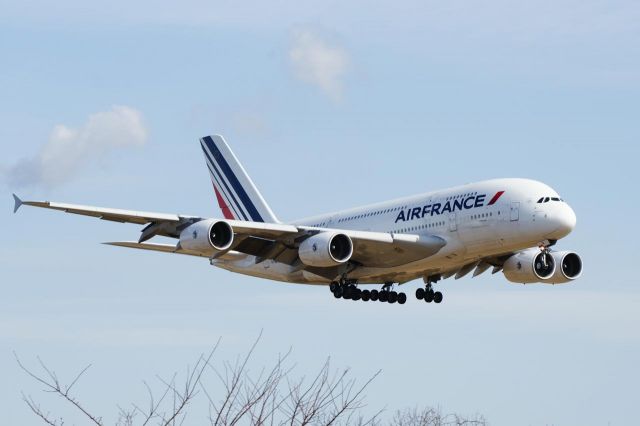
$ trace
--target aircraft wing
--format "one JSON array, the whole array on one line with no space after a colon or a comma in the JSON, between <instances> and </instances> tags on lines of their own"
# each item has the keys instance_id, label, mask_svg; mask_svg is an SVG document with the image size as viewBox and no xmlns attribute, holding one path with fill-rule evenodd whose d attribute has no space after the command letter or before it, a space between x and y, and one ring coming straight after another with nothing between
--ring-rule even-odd
<instances>
[{"instance_id":1,"label":"aircraft wing","mask_svg":"<svg viewBox=\"0 0 640 426\"><path fill-rule=\"evenodd\" d=\"M373 267L390 267L402 265L437 253L447 243L442 238L430 235L404 234L336 229L329 229L273 223L232 220L226 220L236 235L236 241L230 250L255 256L257 261L271 259L292 265L299 264L297 249L300 243L310 236L323 232L338 232L351 237L354 251L351 260L362 266ZM116 242L107 244L141 249L198 256L206 256L206 254L182 249L180 245L142 244L147 240L157 235L179 239L180 232L188 226L203 219L197 216L144 212L43 201L23 201L14 194L15 205L14 212L24 205L50 209L124 223L132 223L147 226L143 229L138 242Z\"/></svg>"},{"instance_id":2,"label":"aircraft wing","mask_svg":"<svg viewBox=\"0 0 640 426\"><path fill-rule=\"evenodd\" d=\"M233 246L232 250L256 256L257 260L271 259L292 265L298 264L298 245L307 238L316 234L323 232L341 233L349 236L353 244L353 253L351 260L362 266L373 267L389 267L403 265L433 255L446 245L446 241L440 237L429 235L405 234L394 234L382 232L361 231L340 229L329 229L301 226L235 221L228 221L237 235L245 236L237 244ZM269 229L271 237L265 237L265 226ZM236 223L241 224L237 229Z\"/></svg>"},{"instance_id":3,"label":"aircraft wing","mask_svg":"<svg viewBox=\"0 0 640 426\"><path fill-rule=\"evenodd\" d=\"M97 217L101 219L125 223L144 224L157 221L172 222L179 222L182 218L178 215L172 214L154 213L98 207L43 201L23 201L14 194L14 199L15 203L14 212L16 212L22 205L26 205L62 211L75 214Z\"/></svg>"},{"instance_id":4,"label":"aircraft wing","mask_svg":"<svg viewBox=\"0 0 640 426\"><path fill-rule=\"evenodd\" d=\"M15 204L14 207L14 214L23 205L31 206L61 211L68 213L100 218L99 219L123 223L130 223L142 225L147 225L142 231L139 241L141 243L157 235L178 238L181 230L187 226L202 219L201 217L172 214L145 212L99 207L44 201L24 201L14 194L13 195Z\"/></svg>"}]
</instances>

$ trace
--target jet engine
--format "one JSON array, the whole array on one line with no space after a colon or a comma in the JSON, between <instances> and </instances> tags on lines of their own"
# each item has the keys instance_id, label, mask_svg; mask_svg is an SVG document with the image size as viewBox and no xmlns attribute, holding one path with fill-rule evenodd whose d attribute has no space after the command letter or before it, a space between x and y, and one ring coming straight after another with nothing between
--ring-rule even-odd
<instances>
[{"instance_id":1,"label":"jet engine","mask_svg":"<svg viewBox=\"0 0 640 426\"><path fill-rule=\"evenodd\" d=\"M321 267L329 267L338 265L347 262L351 257L353 253L353 244L351 238L344 234L340 233L322 232L306 239L299 245L299 256L302 262L308 266Z\"/></svg>"},{"instance_id":2,"label":"jet engine","mask_svg":"<svg viewBox=\"0 0 640 426\"><path fill-rule=\"evenodd\" d=\"M537 248L517 253L508 258L503 267L503 272L508 281L515 283L527 284L536 283L547 283L554 274L556 270L556 261L553 255L548 252L544 252Z\"/></svg>"},{"instance_id":3,"label":"jet engine","mask_svg":"<svg viewBox=\"0 0 640 426\"><path fill-rule=\"evenodd\" d=\"M234 237L233 229L228 222L221 220L208 219L197 222L189 226L182 231L180 235L180 246L185 249L203 252L223 251L229 249L233 243Z\"/></svg>"},{"instance_id":4,"label":"jet engine","mask_svg":"<svg viewBox=\"0 0 640 426\"><path fill-rule=\"evenodd\" d=\"M560 251L551 253L557 266L555 272L549 280L550 283L557 284L566 283L578 278L582 273L582 261L580 257L577 253L570 251Z\"/></svg>"}]
</instances>

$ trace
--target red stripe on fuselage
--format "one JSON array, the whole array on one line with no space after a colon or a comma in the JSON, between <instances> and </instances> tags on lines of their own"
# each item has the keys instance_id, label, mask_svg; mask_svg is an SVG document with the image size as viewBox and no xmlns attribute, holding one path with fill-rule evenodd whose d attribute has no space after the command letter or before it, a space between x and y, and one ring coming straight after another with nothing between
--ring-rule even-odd
<instances>
[{"instance_id":1,"label":"red stripe on fuselage","mask_svg":"<svg viewBox=\"0 0 640 426\"><path fill-rule=\"evenodd\" d=\"M503 195L505 191L498 191L493 197L488 204L488 205L492 205Z\"/></svg>"},{"instance_id":2,"label":"red stripe on fuselage","mask_svg":"<svg viewBox=\"0 0 640 426\"><path fill-rule=\"evenodd\" d=\"M214 185L214 189L219 206L221 208L223 215L226 219L235 219L230 209L227 205L219 192L215 186Z\"/></svg>"}]
</instances>

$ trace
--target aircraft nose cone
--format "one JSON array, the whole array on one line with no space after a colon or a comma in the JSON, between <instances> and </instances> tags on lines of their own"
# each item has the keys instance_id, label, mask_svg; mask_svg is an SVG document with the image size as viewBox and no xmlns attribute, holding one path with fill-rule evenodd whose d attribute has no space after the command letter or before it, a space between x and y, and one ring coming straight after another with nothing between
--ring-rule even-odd
<instances>
[{"instance_id":1,"label":"aircraft nose cone","mask_svg":"<svg viewBox=\"0 0 640 426\"><path fill-rule=\"evenodd\" d=\"M555 233L565 237L567 235L575 228L577 219L575 213L571 207L565 204L562 209L558 211L554 218L554 220L556 227Z\"/></svg>"}]
</instances>

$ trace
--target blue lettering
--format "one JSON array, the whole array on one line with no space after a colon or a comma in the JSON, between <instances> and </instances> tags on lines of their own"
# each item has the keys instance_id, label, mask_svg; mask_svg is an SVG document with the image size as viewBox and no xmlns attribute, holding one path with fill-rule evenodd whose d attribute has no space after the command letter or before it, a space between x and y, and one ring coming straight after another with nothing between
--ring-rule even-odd
<instances>
[{"instance_id":1,"label":"blue lettering","mask_svg":"<svg viewBox=\"0 0 640 426\"><path fill-rule=\"evenodd\" d=\"M401 220L404 221L406 220L405 217L404 211L402 210L401 210L396 219L395 222L396 223Z\"/></svg>"},{"instance_id":2,"label":"blue lettering","mask_svg":"<svg viewBox=\"0 0 640 426\"><path fill-rule=\"evenodd\" d=\"M468 197L468 198L464 200L464 208L466 209L470 209L474 207L473 202L474 201L474 197ZM470 202L472 203L469 203Z\"/></svg>"},{"instance_id":3,"label":"blue lettering","mask_svg":"<svg viewBox=\"0 0 640 426\"><path fill-rule=\"evenodd\" d=\"M456 199L455 201L454 199L453 211L460 210L464 209L463 208L463 204L462 199Z\"/></svg>"},{"instance_id":4,"label":"blue lettering","mask_svg":"<svg viewBox=\"0 0 640 426\"><path fill-rule=\"evenodd\" d=\"M481 207L483 206L486 195L483 194L476 197L475 203L475 207Z\"/></svg>"},{"instance_id":5,"label":"blue lettering","mask_svg":"<svg viewBox=\"0 0 640 426\"><path fill-rule=\"evenodd\" d=\"M442 213L449 212L451 212L451 205L450 201L447 201L444 206L442 210Z\"/></svg>"},{"instance_id":6,"label":"blue lettering","mask_svg":"<svg viewBox=\"0 0 640 426\"><path fill-rule=\"evenodd\" d=\"M440 210L441 204L439 203L434 203L432 207L431 214L432 217L435 213L435 215L439 215L440 214Z\"/></svg>"},{"instance_id":7,"label":"blue lettering","mask_svg":"<svg viewBox=\"0 0 640 426\"><path fill-rule=\"evenodd\" d=\"M425 205L422 210L422 217L425 217L430 211L431 205Z\"/></svg>"},{"instance_id":8,"label":"blue lettering","mask_svg":"<svg viewBox=\"0 0 640 426\"><path fill-rule=\"evenodd\" d=\"M411 212L411 219L409 220L412 220L416 218L420 218L421 208L419 207L415 207L417 208L413 208L413 209Z\"/></svg>"}]
</instances>

